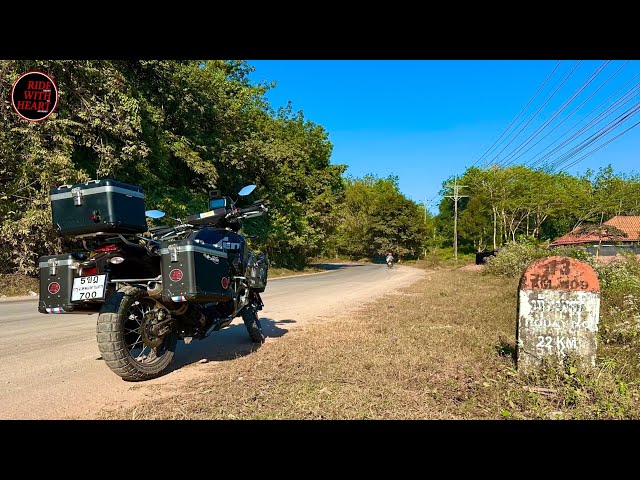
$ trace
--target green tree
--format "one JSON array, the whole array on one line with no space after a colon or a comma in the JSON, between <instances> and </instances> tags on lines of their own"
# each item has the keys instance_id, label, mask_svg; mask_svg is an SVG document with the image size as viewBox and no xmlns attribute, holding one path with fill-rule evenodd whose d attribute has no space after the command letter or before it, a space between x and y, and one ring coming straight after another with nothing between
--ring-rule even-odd
<instances>
[{"instance_id":1,"label":"green tree","mask_svg":"<svg viewBox=\"0 0 640 480\"><path fill-rule=\"evenodd\" d=\"M415 258L423 252L427 241L429 224L424 222L424 208L408 199L398 190L398 177L379 178L373 175L368 175L361 179L347 178L344 201L341 207L340 222L337 229L336 247L340 253L356 258L381 256L389 249L401 258Z\"/></svg>"},{"instance_id":2,"label":"green tree","mask_svg":"<svg viewBox=\"0 0 640 480\"><path fill-rule=\"evenodd\" d=\"M267 249L277 265L296 266L303 264L306 257L320 251L337 223L335 209L341 198L343 166L330 164L332 146L324 129L287 108L274 112L264 95L273 85L255 84L248 78L253 68L243 61L169 60L57 61L1 60L0 65L0 192L0 254L11 261L0 267L5 271L36 272L35 262L40 254L61 252L64 243L52 230L49 193L52 187L106 177L144 186L148 208L161 208L172 218L202 211L206 206L207 192L215 187L232 196L245 184L258 184L257 195L265 197L270 207L269 217L246 225L261 232L255 247ZM16 116L9 103L9 89L19 74L29 70L42 70L54 77L60 93L58 108L48 121L30 124Z\"/></svg>"}]
</instances>

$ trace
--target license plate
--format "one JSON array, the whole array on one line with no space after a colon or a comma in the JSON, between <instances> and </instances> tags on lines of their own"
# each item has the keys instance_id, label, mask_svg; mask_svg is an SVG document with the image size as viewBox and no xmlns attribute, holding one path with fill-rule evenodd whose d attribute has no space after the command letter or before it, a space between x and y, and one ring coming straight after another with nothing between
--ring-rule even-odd
<instances>
[{"instance_id":1,"label":"license plate","mask_svg":"<svg viewBox=\"0 0 640 480\"><path fill-rule=\"evenodd\" d=\"M79 301L104 299L106 280L106 275L94 275L92 276L86 276L74 278L71 297L71 301Z\"/></svg>"}]
</instances>

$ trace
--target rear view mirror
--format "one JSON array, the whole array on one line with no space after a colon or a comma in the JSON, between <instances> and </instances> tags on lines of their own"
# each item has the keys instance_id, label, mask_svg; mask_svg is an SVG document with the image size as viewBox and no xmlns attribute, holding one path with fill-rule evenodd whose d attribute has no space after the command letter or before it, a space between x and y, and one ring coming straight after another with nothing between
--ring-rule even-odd
<instances>
[{"instance_id":1,"label":"rear view mirror","mask_svg":"<svg viewBox=\"0 0 640 480\"><path fill-rule=\"evenodd\" d=\"M256 187L256 185L248 185L244 187L238 192L239 197L240 196L246 196L250 194Z\"/></svg>"},{"instance_id":2,"label":"rear view mirror","mask_svg":"<svg viewBox=\"0 0 640 480\"><path fill-rule=\"evenodd\" d=\"M145 213L146 216L154 219L158 219L164 217L165 215L165 213L159 210L147 210Z\"/></svg>"}]
</instances>

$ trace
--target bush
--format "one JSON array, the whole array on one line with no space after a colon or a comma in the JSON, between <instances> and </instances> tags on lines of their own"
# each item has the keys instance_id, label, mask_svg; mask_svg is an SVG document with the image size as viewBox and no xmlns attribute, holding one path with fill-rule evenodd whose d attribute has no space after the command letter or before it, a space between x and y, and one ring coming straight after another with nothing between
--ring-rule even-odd
<instances>
[{"instance_id":1,"label":"bush","mask_svg":"<svg viewBox=\"0 0 640 480\"><path fill-rule=\"evenodd\" d=\"M565 246L550 248L544 244L536 244L530 241L525 242L513 242L503 247L498 251L497 255L486 259L487 268L485 272L493 275L505 277L515 277L520 276L531 262L537 259L552 256L564 256L571 257L589 264L595 268L595 262L594 257L587 252L584 248L572 246Z\"/></svg>"},{"instance_id":2,"label":"bush","mask_svg":"<svg viewBox=\"0 0 640 480\"><path fill-rule=\"evenodd\" d=\"M28 295L30 291L38 292L39 286L39 279L25 275L19 274L0 274L0 297L8 296L6 297Z\"/></svg>"},{"instance_id":3,"label":"bush","mask_svg":"<svg viewBox=\"0 0 640 480\"><path fill-rule=\"evenodd\" d=\"M608 264L597 264L596 269L602 289L599 332L599 350L611 358L617 358L619 363L624 366L625 371L637 381L640 376L640 364L636 361L627 361L631 359L637 359L640 355L640 263L635 255L627 253L620 259Z\"/></svg>"},{"instance_id":4,"label":"bush","mask_svg":"<svg viewBox=\"0 0 640 480\"><path fill-rule=\"evenodd\" d=\"M486 273L504 277L516 277L521 275L529 264L533 261L540 258L544 258L555 254L556 253L543 246L537 246L530 243L517 243L513 242L501 248L495 256L486 259L487 268L485 270Z\"/></svg>"},{"instance_id":5,"label":"bush","mask_svg":"<svg viewBox=\"0 0 640 480\"><path fill-rule=\"evenodd\" d=\"M601 288L600 322L598 332L598 361L604 372L604 365L619 365L611 375L606 376L599 373L596 378L591 377L582 385L561 387L567 393L591 390L591 403L596 407L595 418L616 416L602 406L611 405L617 409L626 409L629 405L616 403L625 400L615 396L615 389L619 374L624 376L625 381L637 382L640 377L640 365L636 360L640 355L640 259L631 253L623 253L623 258L607 264L600 263L582 248L569 246L552 248L520 243L511 243L500 250L496 256L487 259L486 273L506 277L516 277L522 274L529 263L537 259L555 255L572 257L591 265L597 273ZM553 386L554 382L548 378L539 380ZM579 404L579 398L565 398Z\"/></svg>"},{"instance_id":6,"label":"bush","mask_svg":"<svg viewBox=\"0 0 640 480\"><path fill-rule=\"evenodd\" d=\"M601 289L607 291L612 294L618 293L622 294L636 292L640 292L640 262L634 254L630 253L624 253L622 259L614 261L608 264L597 264L595 267L599 278Z\"/></svg>"},{"instance_id":7,"label":"bush","mask_svg":"<svg viewBox=\"0 0 640 480\"><path fill-rule=\"evenodd\" d=\"M567 256L589 264L590 265L595 268L596 266L595 257L586 251L585 247L573 246L561 246L559 247L555 247L550 250L550 255Z\"/></svg>"}]
</instances>

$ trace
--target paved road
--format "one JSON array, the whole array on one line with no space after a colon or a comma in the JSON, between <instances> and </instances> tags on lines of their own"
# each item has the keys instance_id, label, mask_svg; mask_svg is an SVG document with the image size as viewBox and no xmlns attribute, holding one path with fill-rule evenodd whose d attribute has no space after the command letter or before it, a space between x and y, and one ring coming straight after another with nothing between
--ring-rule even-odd
<instances>
[{"instance_id":1,"label":"paved road","mask_svg":"<svg viewBox=\"0 0 640 480\"><path fill-rule=\"evenodd\" d=\"M101 358L95 338L96 314L43 315L37 312L37 300L0 303L0 419L94 418L99 409L133 404L148 395L148 385L164 385L169 389L172 384L198 375L199 362L220 362L251 353L252 346L242 320L238 318L228 327L202 341L195 341L188 345L179 342L171 371L162 377L147 382L127 383L111 372ZM292 329L307 322L330 318L348 311L389 292L403 287L421 278L425 274L422 270L397 266L390 270L385 266L365 264L335 264L328 273L270 280L263 297L265 307L259 314L268 341L275 341Z\"/></svg>"}]
</instances>

